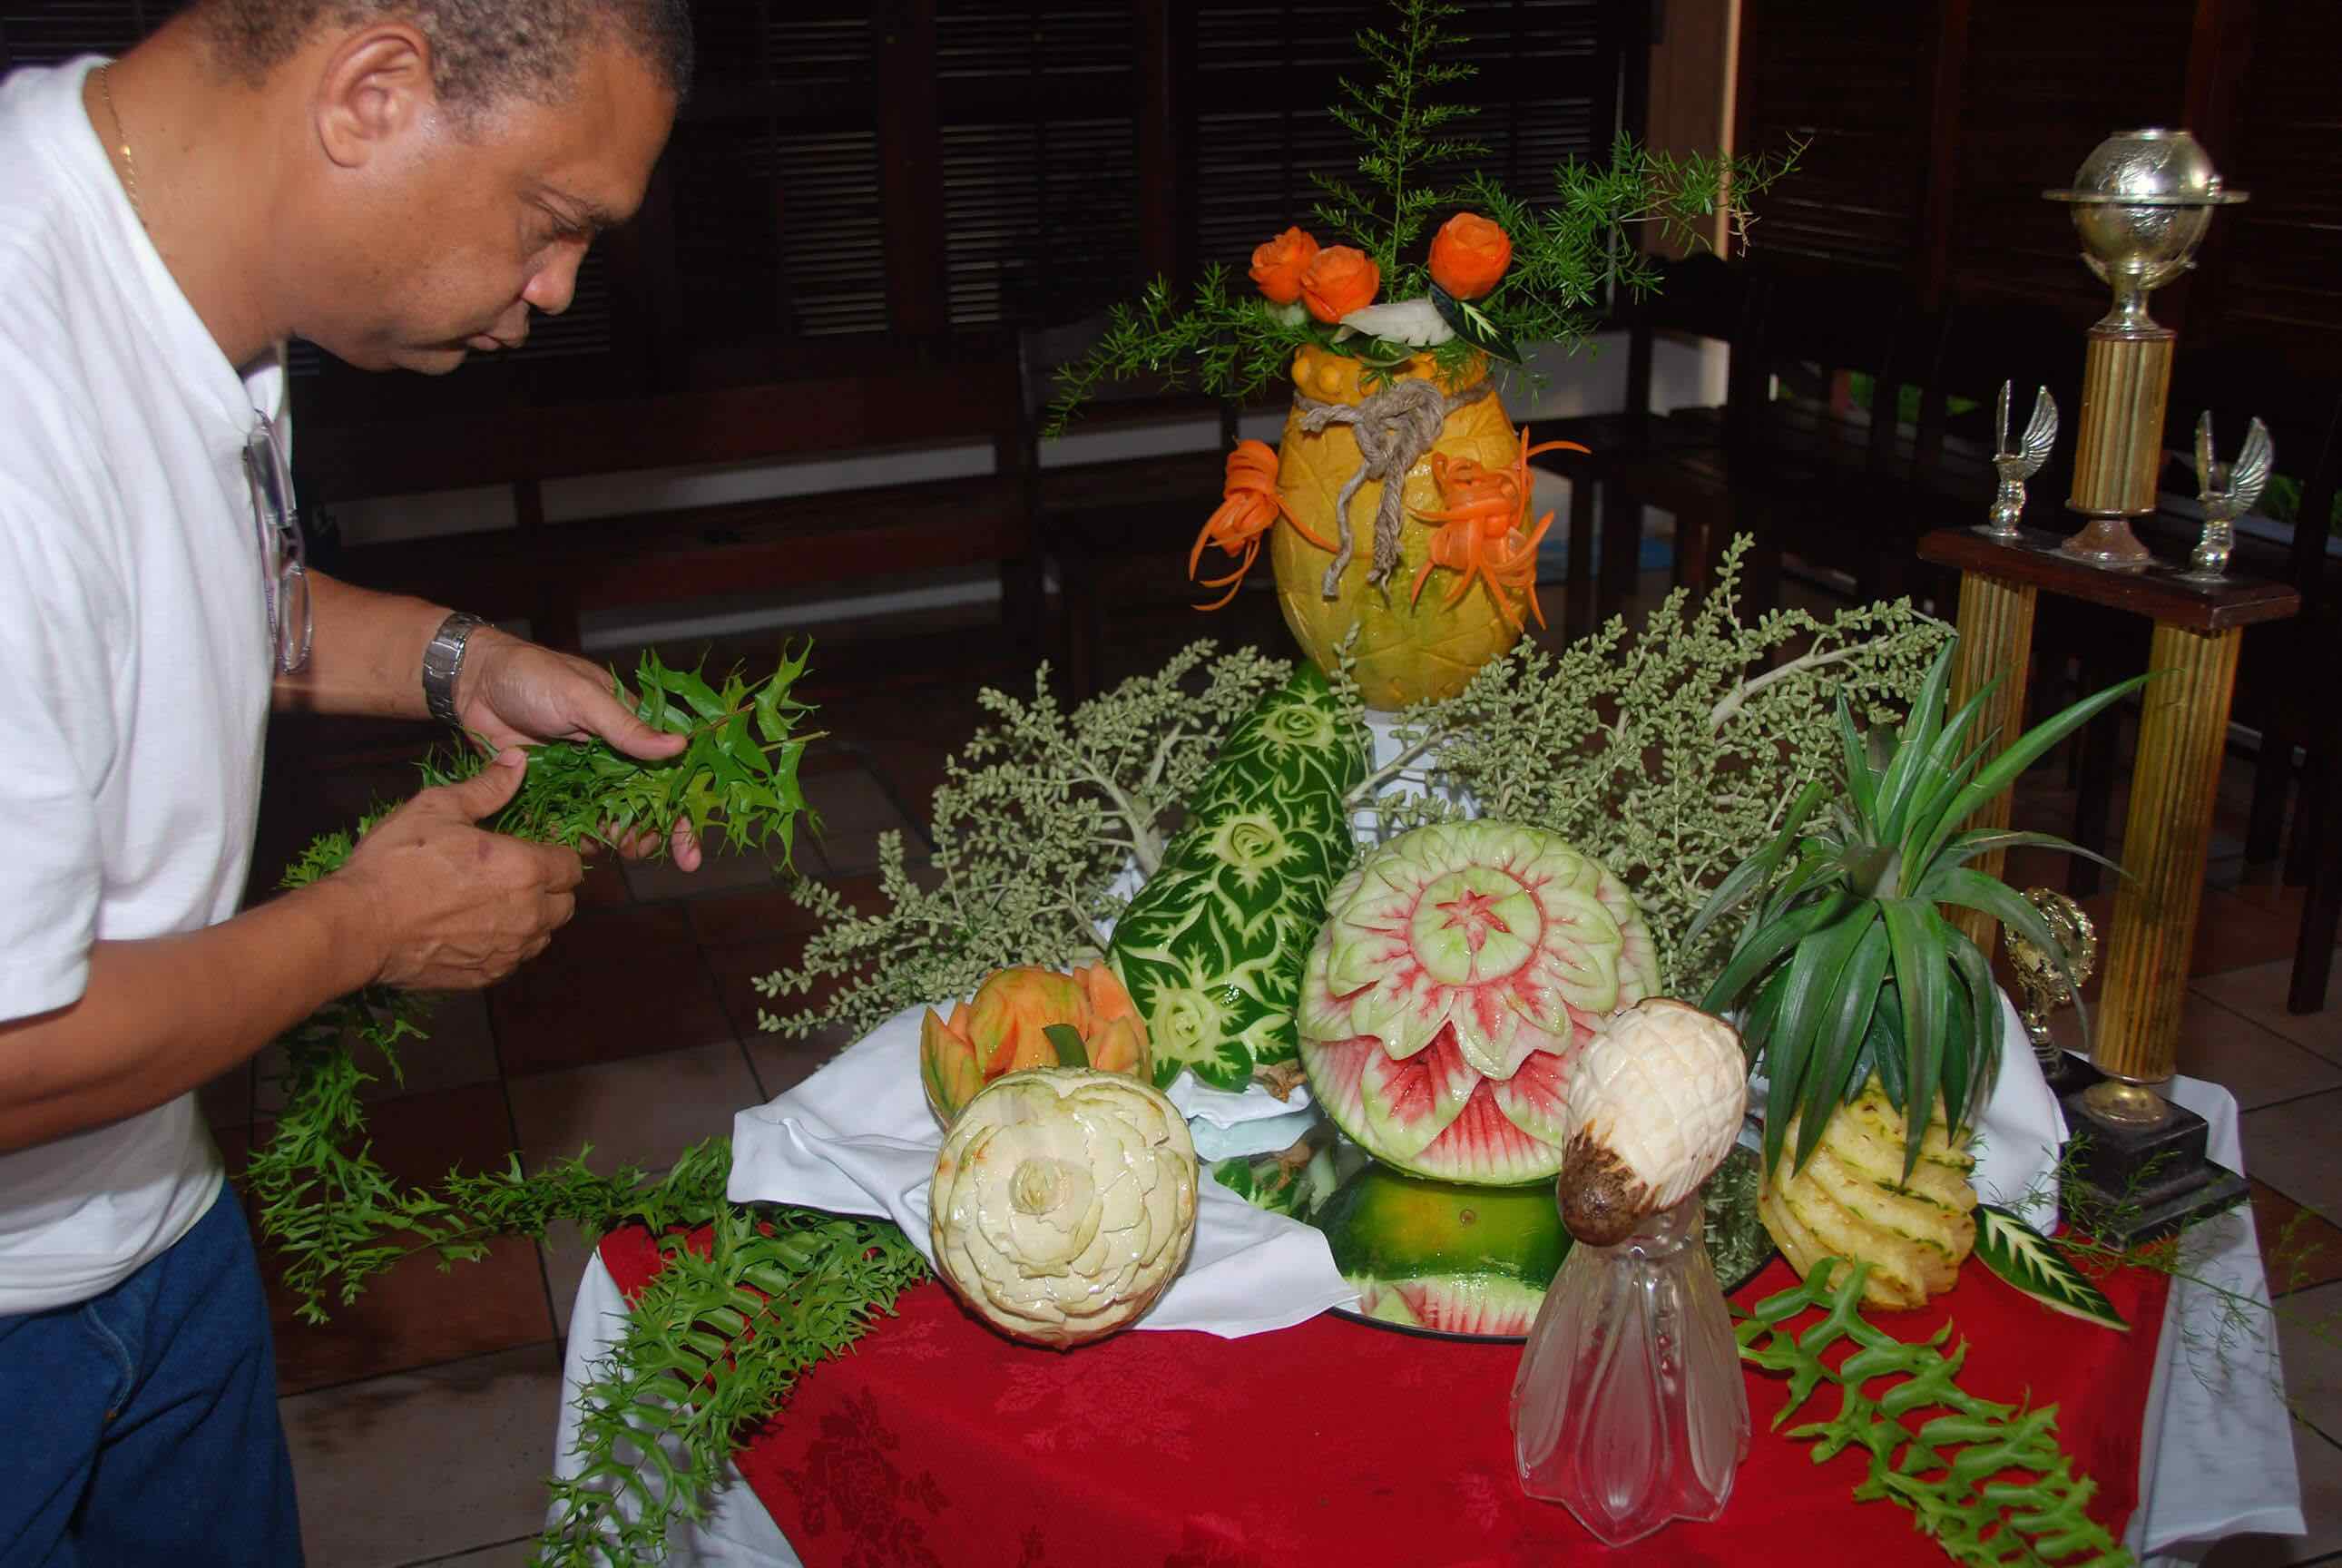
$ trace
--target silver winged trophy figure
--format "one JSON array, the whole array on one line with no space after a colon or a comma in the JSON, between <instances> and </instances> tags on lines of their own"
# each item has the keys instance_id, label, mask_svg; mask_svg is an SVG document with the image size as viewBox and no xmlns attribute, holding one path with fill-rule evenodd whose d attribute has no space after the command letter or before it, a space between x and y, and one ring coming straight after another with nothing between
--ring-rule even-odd
<instances>
[{"instance_id":1,"label":"silver winged trophy figure","mask_svg":"<svg viewBox=\"0 0 2342 1568\"><path fill-rule=\"evenodd\" d=\"M2005 381L1998 395L1994 466L2000 484L1987 523L1977 530L1995 538L2013 541L2018 537L2018 524L2026 501L2025 483L2041 469L2054 448L2058 424L2057 406L2046 386L2038 388L2034 409L2017 446L2012 450L2009 444L2009 420L2012 383Z\"/></svg>"},{"instance_id":2,"label":"silver winged trophy figure","mask_svg":"<svg viewBox=\"0 0 2342 1568\"><path fill-rule=\"evenodd\" d=\"M2196 434L2196 465L2205 518L2199 540L2191 554L2191 570L2180 575L2187 581L2213 584L2224 580L2235 536L2235 519L2250 511L2267 485L2273 464L2273 444L2264 424L2257 417L2250 420L2241 452L2232 464L2215 461L2211 414L2207 412L2200 415Z\"/></svg>"}]
</instances>

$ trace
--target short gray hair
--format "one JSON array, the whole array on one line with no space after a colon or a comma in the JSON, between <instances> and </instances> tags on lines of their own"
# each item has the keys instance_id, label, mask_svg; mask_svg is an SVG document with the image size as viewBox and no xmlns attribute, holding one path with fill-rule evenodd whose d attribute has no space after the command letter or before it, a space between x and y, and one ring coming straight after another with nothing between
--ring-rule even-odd
<instances>
[{"instance_id":1,"label":"short gray hair","mask_svg":"<svg viewBox=\"0 0 2342 1568\"><path fill-rule=\"evenodd\" d=\"M431 43L435 89L443 103L460 113L515 94L541 103L557 95L576 71L586 47L605 35L621 42L653 69L680 100L688 92L693 59L692 26L686 0L202 0L202 10L226 65L255 81L292 55L315 27L327 24L351 27L385 20L405 21Z\"/></svg>"}]
</instances>

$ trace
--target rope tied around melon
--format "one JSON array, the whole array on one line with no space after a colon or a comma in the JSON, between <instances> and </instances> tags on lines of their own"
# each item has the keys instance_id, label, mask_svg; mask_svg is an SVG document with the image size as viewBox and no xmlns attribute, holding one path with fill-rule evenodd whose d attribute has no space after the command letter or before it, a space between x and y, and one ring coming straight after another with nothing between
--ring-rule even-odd
<instances>
[{"instance_id":1,"label":"rope tied around melon","mask_svg":"<svg viewBox=\"0 0 2342 1568\"><path fill-rule=\"evenodd\" d=\"M1339 531L1338 549L1323 582L1324 597L1334 600L1356 548L1348 510L1362 484L1370 479L1382 484L1368 584L1381 587L1400 564L1404 478L1435 444L1448 415L1491 394L1493 384L1485 378L1451 394L1428 378L1400 381L1356 404L1326 402L1297 394L1301 431L1316 435L1334 424L1352 425L1362 460L1338 494L1335 510Z\"/></svg>"}]
</instances>

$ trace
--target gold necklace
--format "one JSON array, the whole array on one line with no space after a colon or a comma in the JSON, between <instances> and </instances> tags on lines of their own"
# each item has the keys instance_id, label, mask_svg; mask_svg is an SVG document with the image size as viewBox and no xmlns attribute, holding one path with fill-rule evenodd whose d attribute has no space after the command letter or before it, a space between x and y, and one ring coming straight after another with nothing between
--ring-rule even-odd
<instances>
[{"instance_id":1,"label":"gold necklace","mask_svg":"<svg viewBox=\"0 0 2342 1568\"><path fill-rule=\"evenodd\" d=\"M112 63L98 68L98 82L115 132L124 172L124 181L127 195L142 227L146 225L139 194L135 162L123 124L111 92L110 76Z\"/></svg>"}]
</instances>

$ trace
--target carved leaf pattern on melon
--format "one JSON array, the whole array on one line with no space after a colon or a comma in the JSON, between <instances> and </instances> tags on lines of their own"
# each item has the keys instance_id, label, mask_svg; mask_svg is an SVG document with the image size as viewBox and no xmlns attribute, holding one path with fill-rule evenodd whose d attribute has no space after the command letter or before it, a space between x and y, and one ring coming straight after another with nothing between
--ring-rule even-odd
<instances>
[{"instance_id":1,"label":"carved leaf pattern on melon","mask_svg":"<svg viewBox=\"0 0 2342 1568\"><path fill-rule=\"evenodd\" d=\"M1190 800L1190 824L1166 849L1163 864L1118 921L1112 944L1113 964L1146 1023L1157 1086L1167 1087L1184 1069L1214 1086L1239 1090L1259 1068L1292 1060L1296 1049L1294 1015L1305 954L1316 934L1316 912L1352 850L1343 802L1366 774L1365 737L1346 730L1322 680L1273 695L1236 728Z\"/></svg>"},{"instance_id":2,"label":"carved leaf pattern on melon","mask_svg":"<svg viewBox=\"0 0 2342 1568\"><path fill-rule=\"evenodd\" d=\"M1658 990L1656 947L1624 884L1599 864L1540 830L1481 822L1429 826L1400 836L1363 860L1337 887L1304 976L1300 1051L1315 1093L1346 1134L1388 1164L1444 1179L1499 1185L1536 1181L1559 1171L1569 1128L1562 1085L1566 1067L1597 1020Z\"/></svg>"}]
</instances>

